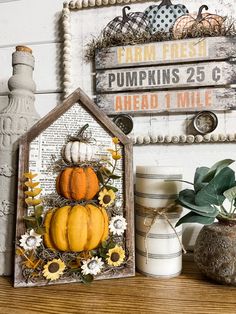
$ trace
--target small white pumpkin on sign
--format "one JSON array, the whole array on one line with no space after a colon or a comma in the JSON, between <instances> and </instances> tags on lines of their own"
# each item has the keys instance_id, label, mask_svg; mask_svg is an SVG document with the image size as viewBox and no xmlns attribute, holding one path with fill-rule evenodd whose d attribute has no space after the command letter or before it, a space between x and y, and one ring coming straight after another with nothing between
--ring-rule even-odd
<instances>
[{"instance_id":1,"label":"small white pumpkin on sign","mask_svg":"<svg viewBox=\"0 0 236 314\"><path fill-rule=\"evenodd\" d=\"M89 136L83 132L88 128L88 124L87 124L83 127L82 127L79 133L76 137L69 137L69 141L65 146L62 152L63 157L66 162L76 164L81 162L85 162L93 160L96 150L96 146L91 143L90 140L90 136Z\"/></svg>"},{"instance_id":2,"label":"small white pumpkin on sign","mask_svg":"<svg viewBox=\"0 0 236 314\"><path fill-rule=\"evenodd\" d=\"M67 143L64 150L64 157L66 161L70 163L74 163L74 164L79 162L90 161L93 159L94 155L94 149L95 147L88 143L86 143L78 141L71 141Z\"/></svg>"}]
</instances>

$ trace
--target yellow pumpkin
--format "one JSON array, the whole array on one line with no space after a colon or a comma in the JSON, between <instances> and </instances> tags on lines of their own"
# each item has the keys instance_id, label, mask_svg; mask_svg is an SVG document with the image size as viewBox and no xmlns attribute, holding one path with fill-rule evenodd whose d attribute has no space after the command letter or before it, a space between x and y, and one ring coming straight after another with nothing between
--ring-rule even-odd
<instances>
[{"instance_id":1,"label":"yellow pumpkin","mask_svg":"<svg viewBox=\"0 0 236 314\"><path fill-rule=\"evenodd\" d=\"M91 204L88 204L84 206L80 205L70 206L66 206L59 208L50 210L46 213L44 221L45 232L44 237L44 243L47 248L55 249L61 251L67 251L78 252L86 250L91 250L97 248L101 242L106 240L108 236L108 225L109 221L107 213L103 208L95 206Z\"/></svg>"}]
</instances>

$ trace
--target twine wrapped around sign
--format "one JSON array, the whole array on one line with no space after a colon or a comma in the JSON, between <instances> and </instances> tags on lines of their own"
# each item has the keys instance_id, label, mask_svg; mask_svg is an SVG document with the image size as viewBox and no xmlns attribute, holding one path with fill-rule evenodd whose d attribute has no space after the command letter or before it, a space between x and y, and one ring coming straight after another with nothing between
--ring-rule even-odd
<instances>
[{"instance_id":1,"label":"twine wrapped around sign","mask_svg":"<svg viewBox=\"0 0 236 314\"><path fill-rule=\"evenodd\" d=\"M163 218L169 225L174 232L185 255L187 253L177 232L175 228L168 217L168 214L180 214L182 210L179 206L174 203L173 203L163 208L158 208L146 207L139 204L136 204L136 211L142 215L145 216L144 223L144 225L149 228L148 229L146 233L144 243L145 241L146 261L146 265L148 261L148 249L147 240L150 233L152 227L156 224L158 219ZM146 224L148 219L151 219L151 223Z\"/></svg>"}]
</instances>

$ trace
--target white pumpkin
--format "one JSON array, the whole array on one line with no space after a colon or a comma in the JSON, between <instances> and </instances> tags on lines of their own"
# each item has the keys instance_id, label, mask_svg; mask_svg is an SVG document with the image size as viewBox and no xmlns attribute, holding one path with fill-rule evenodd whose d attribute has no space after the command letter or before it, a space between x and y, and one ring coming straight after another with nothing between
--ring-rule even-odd
<instances>
[{"instance_id":1,"label":"white pumpkin","mask_svg":"<svg viewBox=\"0 0 236 314\"><path fill-rule=\"evenodd\" d=\"M91 145L88 143L86 143L78 141L70 141L65 145L64 152L64 159L68 162L73 163L75 164L79 162L90 161L93 159L95 152L95 146Z\"/></svg>"}]
</instances>

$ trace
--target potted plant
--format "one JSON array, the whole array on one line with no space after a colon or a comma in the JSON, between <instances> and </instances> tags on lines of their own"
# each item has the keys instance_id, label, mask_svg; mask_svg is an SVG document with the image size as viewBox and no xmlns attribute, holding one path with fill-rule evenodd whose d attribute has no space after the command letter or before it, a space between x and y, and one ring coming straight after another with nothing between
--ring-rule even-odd
<instances>
[{"instance_id":1,"label":"potted plant","mask_svg":"<svg viewBox=\"0 0 236 314\"><path fill-rule=\"evenodd\" d=\"M235 172L229 167L234 161L230 159L226 159L218 162L210 168L206 167L199 167L196 169L193 183L187 182L194 187L191 189L185 189L180 192L178 196L177 203L182 206L190 210L190 212L181 218L176 225L177 226L183 223L200 223L205 225L201 230L197 238L194 250L194 259L200 270L208 277L222 283L236 285L236 193L236 189ZM215 222L216 218L219 221Z\"/></svg>"}]
</instances>

